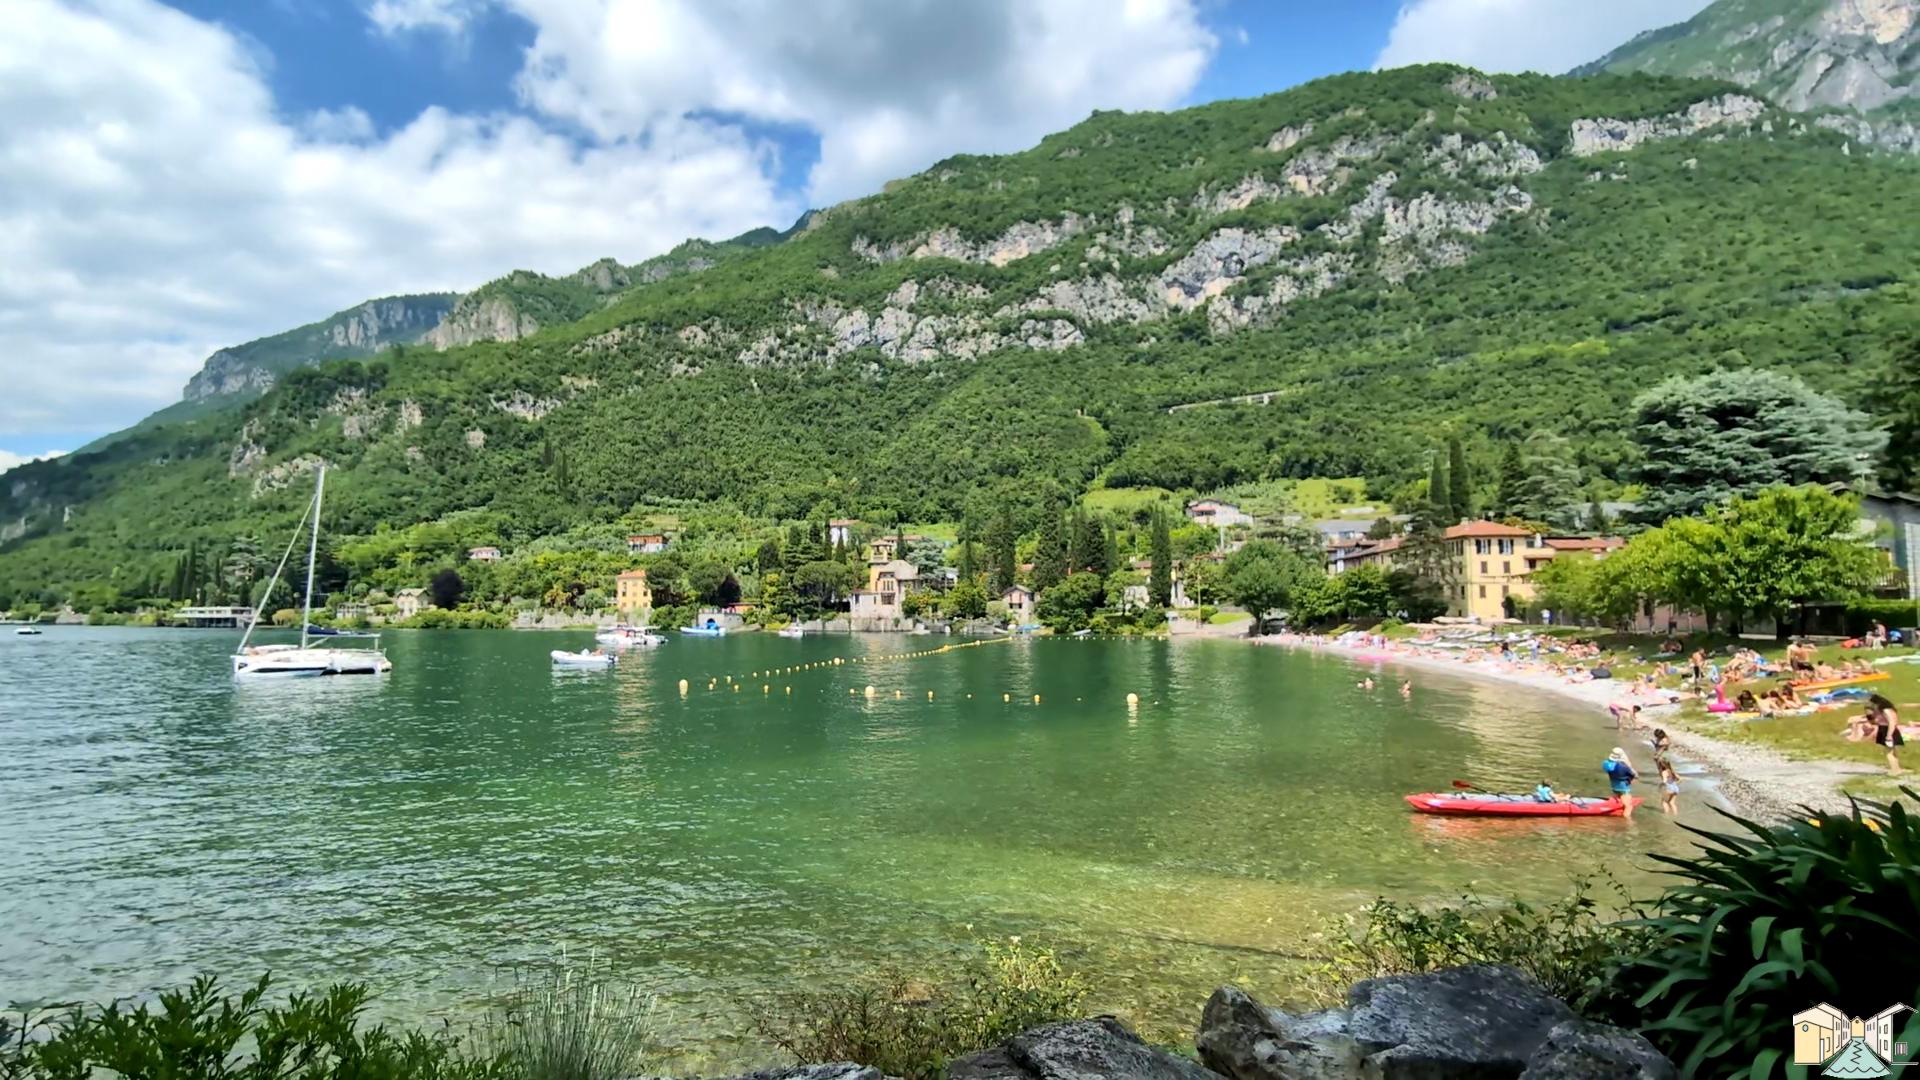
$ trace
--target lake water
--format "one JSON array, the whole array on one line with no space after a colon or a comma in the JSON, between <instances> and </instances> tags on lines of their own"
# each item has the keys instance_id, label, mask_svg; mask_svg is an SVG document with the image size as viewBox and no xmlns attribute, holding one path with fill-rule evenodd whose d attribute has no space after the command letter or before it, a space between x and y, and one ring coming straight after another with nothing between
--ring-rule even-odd
<instances>
[{"instance_id":1,"label":"lake water","mask_svg":"<svg viewBox=\"0 0 1920 1080\"><path fill-rule=\"evenodd\" d=\"M1398 797L1463 778L1511 788L1551 777L1563 790L1594 791L1615 732L1592 714L1481 682L1416 673L1414 697L1355 687L1361 670L1344 659L1222 641L1016 640L885 660L966 640L895 636L677 638L606 673L551 672L546 651L589 644L587 633L403 632L386 635L392 676L237 685L226 672L231 633L59 627L35 639L0 634L0 927L0 1002L112 997L215 972L237 982L270 968L285 987L349 976L373 983L383 1010L405 1018L459 1011L519 962L590 952L664 995L673 1024L695 1043L735 1029L756 995L885 965L927 968L975 934L1016 934L1057 947L1098 985L1097 1003L1161 1032L1190 1028L1210 987L1237 978L1276 993L1322 920L1382 893L1404 898L1563 893L1571 873L1599 867L1645 882L1647 850L1684 851L1687 838L1661 815L1568 822L1452 820L1413 816ZM761 1056L757 1047L719 1045L715 1055Z\"/></svg>"}]
</instances>

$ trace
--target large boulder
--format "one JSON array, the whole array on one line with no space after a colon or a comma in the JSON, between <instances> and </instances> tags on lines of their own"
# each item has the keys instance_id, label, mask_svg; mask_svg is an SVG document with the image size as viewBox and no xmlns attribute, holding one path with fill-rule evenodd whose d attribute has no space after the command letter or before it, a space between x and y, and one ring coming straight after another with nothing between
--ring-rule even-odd
<instances>
[{"instance_id":1,"label":"large boulder","mask_svg":"<svg viewBox=\"0 0 1920 1080\"><path fill-rule=\"evenodd\" d=\"M1112 1016L1052 1024L1029 1030L991 1049L958 1059L949 1065L948 1080L1091 1080L1123 1077L1135 1080L1219 1080L1216 1076L1193 1062L1150 1047Z\"/></svg>"},{"instance_id":2,"label":"large boulder","mask_svg":"<svg viewBox=\"0 0 1920 1080\"><path fill-rule=\"evenodd\" d=\"M1585 1080L1602 1077L1624 1080L1673 1080L1679 1075L1676 1067L1639 1033L1580 1019L1556 1025L1529 1060L1520 1080Z\"/></svg>"},{"instance_id":3,"label":"large boulder","mask_svg":"<svg viewBox=\"0 0 1920 1080\"><path fill-rule=\"evenodd\" d=\"M1197 1042L1202 1060L1215 1071L1238 1080L1346 1080L1350 1078L1424 1080L1513 1080L1526 1071L1534 1078L1567 1076L1671 1077L1673 1068L1637 1035L1578 1021L1570 1009L1514 968L1478 965L1425 974L1368 980L1351 987L1346 1007L1301 1016L1265 1007L1233 987L1222 988L1207 1002Z\"/></svg>"}]
</instances>

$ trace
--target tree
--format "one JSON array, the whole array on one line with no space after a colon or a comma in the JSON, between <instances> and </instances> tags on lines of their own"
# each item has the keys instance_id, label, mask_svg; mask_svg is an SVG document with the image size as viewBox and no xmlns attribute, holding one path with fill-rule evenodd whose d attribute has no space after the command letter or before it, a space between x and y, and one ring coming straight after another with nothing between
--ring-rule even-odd
<instances>
[{"instance_id":1,"label":"tree","mask_svg":"<svg viewBox=\"0 0 1920 1080\"><path fill-rule=\"evenodd\" d=\"M1233 600L1254 616L1254 633L1269 614L1287 607L1291 596L1303 584L1324 576L1323 570L1298 552L1286 546L1268 541L1254 541L1232 554L1226 563L1226 590Z\"/></svg>"},{"instance_id":2,"label":"tree","mask_svg":"<svg viewBox=\"0 0 1920 1080\"><path fill-rule=\"evenodd\" d=\"M1062 533L1061 519L1058 510L1050 509L1043 514L1034 555L1033 586L1043 592L1067 576L1068 568L1068 558L1065 539Z\"/></svg>"},{"instance_id":3,"label":"tree","mask_svg":"<svg viewBox=\"0 0 1920 1080\"><path fill-rule=\"evenodd\" d=\"M1380 540L1389 539L1402 533L1400 527L1390 517L1381 517L1375 519L1366 531L1365 538L1372 540Z\"/></svg>"},{"instance_id":4,"label":"tree","mask_svg":"<svg viewBox=\"0 0 1920 1080\"><path fill-rule=\"evenodd\" d=\"M1218 605L1229 600L1225 584L1225 572L1222 562L1208 558L1194 558L1186 563L1183 577L1184 589L1187 599L1196 605Z\"/></svg>"},{"instance_id":5,"label":"tree","mask_svg":"<svg viewBox=\"0 0 1920 1080\"><path fill-rule=\"evenodd\" d=\"M1110 522L1103 522L1101 526L1101 565L1100 572L1109 575L1120 571L1123 567L1118 544L1118 529Z\"/></svg>"},{"instance_id":6,"label":"tree","mask_svg":"<svg viewBox=\"0 0 1920 1080\"><path fill-rule=\"evenodd\" d=\"M959 582L945 594L942 603L942 610L948 617L958 619L976 619L984 617L987 613L988 595L975 577L963 576Z\"/></svg>"},{"instance_id":7,"label":"tree","mask_svg":"<svg viewBox=\"0 0 1920 1080\"><path fill-rule=\"evenodd\" d=\"M1084 572L1070 576L1040 595L1035 609L1036 615L1042 623L1058 632L1071 632L1084 628L1094 612L1102 606L1106 597L1106 583L1100 575Z\"/></svg>"},{"instance_id":8,"label":"tree","mask_svg":"<svg viewBox=\"0 0 1920 1080\"><path fill-rule=\"evenodd\" d=\"M1883 420L1887 423L1889 436L1879 474L1883 484L1894 491L1905 492L1920 491L1920 337L1913 337L1896 347L1881 381L1881 391L1877 403Z\"/></svg>"},{"instance_id":9,"label":"tree","mask_svg":"<svg viewBox=\"0 0 1920 1080\"><path fill-rule=\"evenodd\" d=\"M1368 564L1360 566L1328 579L1338 585L1338 613L1348 618L1369 618L1389 615L1397 609L1394 592L1386 572L1376 566Z\"/></svg>"},{"instance_id":10,"label":"tree","mask_svg":"<svg viewBox=\"0 0 1920 1080\"><path fill-rule=\"evenodd\" d=\"M1498 476L1495 515L1499 517L1522 516L1517 508L1523 499L1527 476L1519 443L1509 440L1503 446Z\"/></svg>"},{"instance_id":11,"label":"tree","mask_svg":"<svg viewBox=\"0 0 1920 1080\"><path fill-rule=\"evenodd\" d=\"M971 520L963 520L959 531L955 565L961 582L973 581L979 574L978 560L974 542L975 529Z\"/></svg>"},{"instance_id":12,"label":"tree","mask_svg":"<svg viewBox=\"0 0 1920 1080\"><path fill-rule=\"evenodd\" d=\"M1448 506L1451 517L1456 521L1472 518L1473 512L1472 474L1466 458L1463 443L1458 435L1449 436L1447 447L1447 479Z\"/></svg>"},{"instance_id":13,"label":"tree","mask_svg":"<svg viewBox=\"0 0 1920 1080\"><path fill-rule=\"evenodd\" d=\"M1818 486L1769 489L1751 497L1736 498L1703 521L1681 521L1676 557L1702 606L1728 615L1736 629L1747 614L1774 618L1779 639L1788 638L1787 613L1812 601L1853 599L1883 579L1889 567L1883 554L1862 540L1857 497L1836 495Z\"/></svg>"},{"instance_id":14,"label":"tree","mask_svg":"<svg viewBox=\"0 0 1920 1080\"><path fill-rule=\"evenodd\" d=\"M1076 551L1073 568L1074 572L1089 572L1103 577L1113 568L1107 564L1107 540L1099 518L1082 513L1076 523Z\"/></svg>"},{"instance_id":15,"label":"tree","mask_svg":"<svg viewBox=\"0 0 1920 1080\"><path fill-rule=\"evenodd\" d=\"M444 609L452 609L458 606L465 593L465 584L460 574L452 568L444 568L433 575L429 582L428 593L434 606Z\"/></svg>"},{"instance_id":16,"label":"tree","mask_svg":"<svg viewBox=\"0 0 1920 1080\"><path fill-rule=\"evenodd\" d=\"M1649 523L1700 513L1709 506L1777 486L1861 482L1871 473L1875 456L1887 443L1887 434L1874 428L1867 417L1810 388L1794 377L1766 370L1740 369L1667 380L1634 400L1632 437L1642 456L1636 476L1646 489L1639 513Z\"/></svg>"},{"instance_id":17,"label":"tree","mask_svg":"<svg viewBox=\"0 0 1920 1080\"><path fill-rule=\"evenodd\" d=\"M1556 435L1543 431L1530 434L1521 449L1522 473L1516 501L1504 511L1508 515L1525 521L1546 523L1557 528L1574 528L1578 522L1579 471L1572 463L1566 440Z\"/></svg>"},{"instance_id":18,"label":"tree","mask_svg":"<svg viewBox=\"0 0 1920 1080\"><path fill-rule=\"evenodd\" d=\"M1173 551L1170 526L1164 511L1156 509L1153 514L1150 527L1149 556L1151 562L1148 584L1148 594L1150 602L1159 607L1170 606L1172 591Z\"/></svg>"},{"instance_id":19,"label":"tree","mask_svg":"<svg viewBox=\"0 0 1920 1080\"><path fill-rule=\"evenodd\" d=\"M770 537L761 542L757 550L755 560L755 568L762 576L783 570L784 562L781 547L777 539Z\"/></svg>"},{"instance_id":20,"label":"tree","mask_svg":"<svg viewBox=\"0 0 1920 1080\"><path fill-rule=\"evenodd\" d=\"M989 527L987 538L989 587L997 594L1015 585L1018 570L1017 553L1017 533L1010 510L1003 508L994 517Z\"/></svg>"}]
</instances>

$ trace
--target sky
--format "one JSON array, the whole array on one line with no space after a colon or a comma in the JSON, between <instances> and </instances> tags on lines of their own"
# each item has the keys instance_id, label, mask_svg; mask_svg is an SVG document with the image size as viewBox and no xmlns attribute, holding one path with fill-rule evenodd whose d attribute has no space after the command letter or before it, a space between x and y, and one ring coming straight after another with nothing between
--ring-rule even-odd
<instances>
[{"instance_id":1,"label":"sky","mask_svg":"<svg viewBox=\"0 0 1920 1080\"><path fill-rule=\"evenodd\" d=\"M680 0L8 0L7 32L0 37L0 468L71 449L170 403L213 350L304 324L378 295L468 289L517 267L561 275L607 255L634 263L691 236L723 238L868 192L952 154L1017 151L1099 109L1155 110L1275 92L1322 75L1445 59L1494 71L1564 71L1648 29L1689 18L1703 0Z\"/></svg>"}]
</instances>

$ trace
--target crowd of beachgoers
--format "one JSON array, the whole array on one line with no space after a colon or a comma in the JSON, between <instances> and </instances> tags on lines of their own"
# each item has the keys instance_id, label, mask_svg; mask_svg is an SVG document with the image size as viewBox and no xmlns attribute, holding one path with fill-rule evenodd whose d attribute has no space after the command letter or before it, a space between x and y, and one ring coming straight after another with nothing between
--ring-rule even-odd
<instances>
[{"instance_id":1,"label":"crowd of beachgoers","mask_svg":"<svg viewBox=\"0 0 1920 1080\"><path fill-rule=\"evenodd\" d=\"M1683 784L1672 763L1676 756L1695 766L1717 795L1746 817L1773 818L1791 815L1801 807L1844 806L1838 783L1865 770L1849 763L1796 761L1762 745L1713 737L1685 727L1685 706L1692 702L1734 720L1831 712L1848 714L1836 737L1880 744L1886 750L1889 772L1899 775L1898 752L1906 737L1920 737L1920 724L1902 725L1895 705L1869 688L1886 677L1882 664L1905 662L1917 654L1886 655L1884 630L1854 642L1860 653L1836 662L1817 660L1811 647L1796 641L1779 662L1745 646L1689 650L1674 636L1643 652L1626 646L1604 647L1596 640L1517 628L1497 634L1485 627L1462 625L1423 627L1412 638L1359 630L1333 635L1283 633L1255 639L1258 643L1336 652L1362 663L1393 664L1495 679L1572 698L1607 713L1623 732L1621 754L1642 743L1650 750L1664 808L1671 812ZM1750 687L1729 698L1726 686L1769 680L1778 682L1758 693ZM1616 770L1609 766L1607 778L1619 790Z\"/></svg>"}]
</instances>

